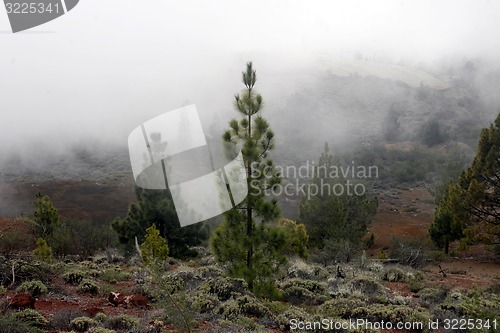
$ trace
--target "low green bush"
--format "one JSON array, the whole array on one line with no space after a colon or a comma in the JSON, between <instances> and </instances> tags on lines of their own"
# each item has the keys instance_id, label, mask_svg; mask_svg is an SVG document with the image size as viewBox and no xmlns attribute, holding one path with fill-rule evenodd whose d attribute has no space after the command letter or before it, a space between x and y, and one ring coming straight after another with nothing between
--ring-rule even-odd
<instances>
[{"instance_id":1,"label":"low green bush","mask_svg":"<svg viewBox=\"0 0 500 333\"><path fill-rule=\"evenodd\" d=\"M5 333L42 333L42 330L38 328L33 326L28 323L18 319L13 316L0 316L0 332Z\"/></svg>"},{"instance_id":2,"label":"low green bush","mask_svg":"<svg viewBox=\"0 0 500 333\"><path fill-rule=\"evenodd\" d=\"M84 332L89 330L89 329L98 325L97 321L91 318L83 316L84 317L78 317L74 319L70 322L70 329L74 330L78 332Z\"/></svg>"},{"instance_id":3,"label":"low green bush","mask_svg":"<svg viewBox=\"0 0 500 333\"><path fill-rule=\"evenodd\" d=\"M202 313L207 313L213 311L220 303L220 302L217 296L209 294L198 293L194 293L191 297L190 299L192 308L196 311Z\"/></svg>"},{"instance_id":4,"label":"low green bush","mask_svg":"<svg viewBox=\"0 0 500 333\"><path fill-rule=\"evenodd\" d=\"M230 298L234 298L248 293L248 286L246 282L242 279L233 278L225 277L217 277L215 278L210 278L202 283L198 288L199 291L209 294L215 295L221 301L225 301Z\"/></svg>"},{"instance_id":5,"label":"low green bush","mask_svg":"<svg viewBox=\"0 0 500 333\"><path fill-rule=\"evenodd\" d=\"M439 288L427 287L422 289L417 293L422 304L427 307L443 302L446 298L450 291L444 288Z\"/></svg>"},{"instance_id":6,"label":"low green bush","mask_svg":"<svg viewBox=\"0 0 500 333\"><path fill-rule=\"evenodd\" d=\"M87 275L83 272L78 270L72 270L63 274L62 277L65 282L69 284L76 285L80 284L82 281L86 276Z\"/></svg>"},{"instance_id":7,"label":"low green bush","mask_svg":"<svg viewBox=\"0 0 500 333\"><path fill-rule=\"evenodd\" d=\"M280 329L288 331L290 330L290 325L292 318L300 321L312 321L312 316L307 312L301 308L293 306L289 308L280 314L276 316L276 322Z\"/></svg>"},{"instance_id":8,"label":"low green bush","mask_svg":"<svg viewBox=\"0 0 500 333\"><path fill-rule=\"evenodd\" d=\"M33 309L25 309L20 311L13 314L12 316L20 321L22 321L36 327L42 328L46 326L49 322L41 313Z\"/></svg>"},{"instance_id":9,"label":"low green bush","mask_svg":"<svg viewBox=\"0 0 500 333\"><path fill-rule=\"evenodd\" d=\"M241 310L238 304L234 299L230 299L220 304L216 311L218 315L222 316L222 318L233 321L237 319L241 314Z\"/></svg>"},{"instance_id":10,"label":"low green bush","mask_svg":"<svg viewBox=\"0 0 500 333\"><path fill-rule=\"evenodd\" d=\"M93 295L97 295L99 292L99 288L98 284L94 281L89 279L83 279L80 283L78 287L78 290L83 293L88 293Z\"/></svg>"},{"instance_id":11,"label":"low green bush","mask_svg":"<svg viewBox=\"0 0 500 333\"><path fill-rule=\"evenodd\" d=\"M431 316L426 309L400 305L374 304L356 308L352 310L352 318L363 319L373 322L379 322L383 321L395 324L398 322L416 322L427 323ZM424 332L426 327L424 323Z\"/></svg>"},{"instance_id":12,"label":"low green bush","mask_svg":"<svg viewBox=\"0 0 500 333\"><path fill-rule=\"evenodd\" d=\"M44 283L38 280L35 280L31 281L26 281L21 284L16 290L16 292L27 292L31 294L32 296L37 297L48 292L48 288L46 287Z\"/></svg>"},{"instance_id":13,"label":"low green bush","mask_svg":"<svg viewBox=\"0 0 500 333\"><path fill-rule=\"evenodd\" d=\"M107 318L104 326L115 330L129 330L139 325L140 322L138 318L123 314Z\"/></svg>"},{"instance_id":14,"label":"low green bush","mask_svg":"<svg viewBox=\"0 0 500 333\"><path fill-rule=\"evenodd\" d=\"M406 282L407 278L407 274L401 269L397 267L390 267L383 272L382 278L384 281L393 282Z\"/></svg>"},{"instance_id":15,"label":"low green bush","mask_svg":"<svg viewBox=\"0 0 500 333\"><path fill-rule=\"evenodd\" d=\"M338 298L326 301L326 302L319 306L318 310L323 316L331 318L338 318L349 319L352 315L353 309L364 306L367 306L365 302L358 298L352 297L348 297L346 298Z\"/></svg>"},{"instance_id":16,"label":"low green bush","mask_svg":"<svg viewBox=\"0 0 500 333\"><path fill-rule=\"evenodd\" d=\"M348 282L347 285L351 290L355 291L359 291L363 294L369 296L376 296L384 294L385 290L385 287L377 281L371 277L365 276L356 277Z\"/></svg>"},{"instance_id":17,"label":"low green bush","mask_svg":"<svg viewBox=\"0 0 500 333\"><path fill-rule=\"evenodd\" d=\"M256 298L248 295L244 295L235 299L240 309L241 313L259 318L263 317L270 314L270 310L265 306Z\"/></svg>"}]
</instances>

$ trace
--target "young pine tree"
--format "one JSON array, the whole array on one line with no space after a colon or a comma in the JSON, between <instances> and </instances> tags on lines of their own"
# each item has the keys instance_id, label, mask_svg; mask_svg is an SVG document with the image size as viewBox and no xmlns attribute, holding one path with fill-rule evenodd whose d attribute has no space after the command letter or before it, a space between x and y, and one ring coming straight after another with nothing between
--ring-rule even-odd
<instances>
[{"instance_id":1,"label":"young pine tree","mask_svg":"<svg viewBox=\"0 0 500 333\"><path fill-rule=\"evenodd\" d=\"M140 248L143 261L147 264L151 263L157 260L166 260L168 257L168 244L166 239L160 236L159 230L154 225L146 229L145 241L141 244Z\"/></svg>"},{"instance_id":2,"label":"young pine tree","mask_svg":"<svg viewBox=\"0 0 500 333\"><path fill-rule=\"evenodd\" d=\"M36 209L33 215L33 221L36 227L36 232L38 236L45 239L53 233L54 229L60 225L60 218L57 210L54 206L51 200L48 196L38 192L35 199L34 204Z\"/></svg>"},{"instance_id":3,"label":"young pine tree","mask_svg":"<svg viewBox=\"0 0 500 333\"><path fill-rule=\"evenodd\" d=\"M214 254L219 261L229 263L231 275L245 279L251 288L269 278L286 259L280 254L287 242L285 233L277 228L271 228L265 223L278 217L279 213L276 200L269 201L265 197L265 191L280 183L281 179L274 166L273 161L267 158L268 154L274 147L274 134L268 123L260 114L264 103L262 96L255 91L256 73L251 62L246 64L246 70L241 74L244 87L241 93L235 96L234 105L236 110L241 116L240 120L233 119L229 123L230 129L223 134L223 141L234 144L234 148L241 147L247 178L248 194L245 200L234 209L225 214L225 221L214 232L211 243Z\"/></svg>"}]
</instances>

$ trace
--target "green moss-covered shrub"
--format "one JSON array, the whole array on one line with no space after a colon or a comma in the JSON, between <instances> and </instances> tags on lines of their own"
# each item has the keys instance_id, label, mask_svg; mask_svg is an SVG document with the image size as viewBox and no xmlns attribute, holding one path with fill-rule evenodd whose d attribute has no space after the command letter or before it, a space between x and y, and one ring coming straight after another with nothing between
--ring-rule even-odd
<instances>
[{"instance_id":1,"label":"green moss-covered shrub","mask_svg":"<svg viewBox=\"0 0 500 333\"><path fill-rule=\"evenodd\" d=\"M198 273L201 277L203 279L219 277L221 277L224 275L224 271L219 267L214 265L207 265L209 266L205 266L198 269Z\"/></svg>"},{"instance_id":2,"label":"green moss-covered shrub","mask_svg":"<svg viewBox=\"0 0 500 333\"><path fill-rule=\"evenodd\" d=\"M449 292L446 288L442 288L427 287L422 289L418 292L419 300L420 300L422 305L429 307L440 303L444 301L446 298Z\"/></svg>"},{"instance_id":3,"label":"green moss-covered shrub","mask_svg":"<svg viewBox=\"0 0 500 333\"><path fill-rule=\"evenodd\" d=\"M12 316L17 319L26 323L30 324L31 326L40 327L40 328L46 326L49 322L41 313L33 309L25 309L20 311L13 314Z\"/></svg>"},{"instance_id":4,"label":"green moss-covered shrub","mask_svg":"<svg viewBox=\"0 0 500 333\"><path fill-rule=\"evenodd\" d=\"M329 298L326 294L326 288L325 284L316 281L310 280L304 280L295 278L287 280L280 285L280 287L282 290L282 296L284 300L291 303L295 305L305 304L306 305L316 305L321 304Z\"/></svg>"},{"instance_id":5,"label":"green moss-covered shrub","mask_svg":"<svg viewBox=\"0 0 500 333\"><path fill-rule=\"evenodd\" d=\"M102 271L99 277L100 279L109 283L114 284L121 281L126 281L130 279L131 277L130 273L126 272L119 268L110 268Z\"/></svg>"},{"instance_id":6,"label":"green moss-covered shrub","mask_svg":"<svg viewBox=\"0 0 500 333\"><path fill-rule=\"evenodd\" d=\"M418 271L408 275L407 280L409 287L412 292L418 292L422 289L426 287L427 287L427 280L423 272Z\"/></svg>"},{"instance_id":7,"label":"green moss-covered shrub","mask_svg":"<svg viewBox=\"0 0 500 333\"><path fill-rule=\"evenodd\" d=\"M238 304L235 299L230 299L220 304L216 311L222 318L229 320L234 320L238 318L241 314L241 310Z\"/></svg>"},{"instance_id":8,"label":"green moss-covered shrub","mask_svg":"<svg viewBox=\"0 0 500 333\"><path fill-rule=\"evenodd\" d=\"M400 268L396 267L391 267L383 271L382 279L385 281L392 282L406 282L407 280L407 273Z\"/></svg>"},{"instance_id":9,"label":"green moss-covered shrub","mask_svg":"<svg viewBox=\"0 0 500 333\"><path fill-rule=\"evenodd\" d=\"M18 319L13 316L0 316L0 332L17 333L42 333L42 330L38 328L33 326L29 323L22 321Z\"/></svg>"},{"instance_id":10,"label":"green moss-covered shrub","mask_svg":"<svg viewBox=\"0 0 500 333\"><path fill-rule=\"evenodd\" d=\"M451 312L460 317L489 319L492 320L498 317L498 313L500 313L500 296L483 292L476 291L465 294L456 292L450 293L445 301L440 306L440 308Z\"/></svg>"},{"instance_id":11,"label":"green moss-covered shrub","mask_svg":"<svg viewBox=\"0 0 500 333\"><path fill-rule=\"evenodd\" d=\"M104 323L108 317L105 313L101 312L98 312L94 317L95 320L101 323Z\"/></svg>"},{"instance_id":12,"label":"green moss-covered shrub","mask_svg":"<svg viewBox=\"0 0 500 333\"><path fill-rule=\"evenodd\" d=\"M87 294L97 295L99 292L99 288L98 284L94 281L89 279L83 279L80 283L78 287L78 290L83 293L89 293Z\"/></svg>"},{"instance_id":13,"label":"green moss-covered shrub","mask_svg":"<svg viewBox=\"0 0 500 333\"><path fill-rule=\"evenodd\" d=\"M234 298L248 293L248 286L246 282L242 279L233 278L225 277L218 277L214 278L210 278L203 282L198 288L199 291L207 294L211 294L216 296L221 301L225 301L230 298Z\"/></svg>"},{"instance_id":14,"label":"green moss-covered shrub","mask_svg":"<svg viewBox=\"0 0 500 333\"><path fill-rule=\"evenodd\" d=\"M16 290L16 292L27 292L31 294L31 295L35 297L39 296L48 292L48 290L44 283L39 280L35 280L31 281L26 281L21 284Z\"/></svg>"},{"instance_id":15,"label":"green moss-covered shrub","mask_svg":"<svg viewBox=\"0 0 500 333\"><path fill-rule=\"evenodd\" d=\"M69 284L75 285L79 285L86 276L87 275L83 272L79 270L72 270L63 274L62 277L65 282Z\"/></svg>"},{"instance_id":16,"label":"green moss-covered shrub","mask_svg":"<svg viewBox=\"0 0 500 333\"><path fill-rule=\"evenodd\" d=\"M256 298L248 295L244 295L237 298L235 298L241 313L252 316L260 318L270 314L270 310L265 306Z\"/></svg>"},{"instance_id":17,"label":"green moss-covered shrub","mask_svg":"<svg viewBox=\"0 0 500 333\"><path fill-rule=\"evenodd\" d=\"M104 326L115 330L129 330L139 325L140 322L138 318L123 314L111 317L107 319Z\"/></svg>"},{"instance_id":18,"label":"green moss-covered shrub","mask_svg":"<svg viewBox=\"0 0 500 333\"><path fill-rule=\"evenodd\" d=\"M276 316L276 322L280 329L288 331L290 330L290 323L293 318L300 321L312 321L312 316L307 312L301 308L293 306L289 308L280 314Z\"/></svg>"},{"instance_id":19,"label":"green moss-covered shrub","mask_svg":"<svg viewBox=\"0 0 500 333\"><path fill-rule=\"evenodd\" d=\"M296 278L308 280L324 280L328 278L330 274L326 269L320 266L314 265L310 265L300 260L298 260L288 268L287 272L287 276L291 278Z\"/></svg>"},{"instance_id":20,"label":"green moss-covered shrub","mask_svg":"<svg viewBox=\"0 0 500 333\"><path fill-rule=\"evenodd\" d=\"M351 290L356 290L368 296L374 296L383 295L385 291L385 287L380 283L371 277L363 276L359 276L361 277L356 277L348 282L347 285Z\"/></svg>"},{"instance_id":21,"label":"green moss-covered shrub","mask_svg":"<svg viewBox=\"0 0 500 333\"><path fill-rule=\"evenodd\" d=\"M321 305L318 309L321 314L325 317L332 318L340 318L347 319L351 317L353 309L360 307L366 306L366 303L362 300L358 298L352 297L346 298L339 298L327 301Z\"/></svg>"},{"instance_id":22,"label":"green moss-covered shrub","mask_svg":"<svg viewBox=\"0 0 500 333\"><path fill-rule=\"evenodd\" d=\"M91 328L99 325L97 321L93 319L88 317L82 316L83 317L78 317L74 319L70 322L70 329L74 330L78 332L83 332L87 331Z\"/></svg>"},{"instance_id":23,"label":"green moss-covered shrub","mask_svg":"<svg viewBox=\"0 0 500 333\"><path fill-rule=\"evenodd\" d=\"M12 267L14 267L16 281L28 281L39 280L45 283L49 282L55 269L54 268L55 266L43 261L33 260L28 262L28 261L18 259L14 260L8 260L4 257L0 255L0 280L3 284L12 283Z\"/></svg>"},{"instance_id":24,"label":"green moss-covered shrub","mask_svg":"<svg viewBox=\"0 0 500 333\"><path fill-rule=\"evenodd\" d=\"M213 311L220 303L220 302L217 296L209 294L199 293L194 293L191 297L190 299L191 303L191 307L196 311L200 313L208 313Z\"/></svg>"},{"instance_id":25,"label":"green moss-covered shrub","mask_svg":"<svg viewBox=\"0 0 500 333\"><path fill-rule=\"evenodd\" d=\"M321 283L316 281L308 280L304 280L295 278L293 279L285 280L284 282L280 284L280 287L284 290L285 290L290 287L294 286L303 288L311 292L316 293L324 293L326 289L325 283Z\"/></svg>"}]
</instances>

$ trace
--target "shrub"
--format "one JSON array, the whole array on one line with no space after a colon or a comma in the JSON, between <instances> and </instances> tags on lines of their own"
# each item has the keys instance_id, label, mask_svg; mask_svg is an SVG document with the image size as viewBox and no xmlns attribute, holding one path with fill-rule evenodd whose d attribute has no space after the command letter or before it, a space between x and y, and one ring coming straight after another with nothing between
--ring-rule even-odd
<instances>
[{"instance_id":1,"label":"shrub","mask_svg":"<svg viewBox=\"0 0 500 333\"><path fill-rule=\"evenodd\" d=\"M25 232L15 229L11 231L2 232L2 240L0 243L0 253L8 257L12 252L19 251L24 251L28 248L33 248L34 241L33 236Z\"/></svg>"},{"instance_id":2,"label":"shrub","mask_svg":"<svg viewBox=\"0 0 500 333\"><path fill-rule=\"evenodd\" d=\"M72 320L78 317L81 317L85 315L82 311L71 309L67 308L69 309L63 309L54 313L50 318L50 326L56 329L61 330L66 329L69 327Z\"/></svg>"},{"instance_id":3,"label":"shrub","mask_svg":"<svg viewBox=\"0 0 500 333\"><path fill-rule=\"evenodd\" d=\"M357 290L366 295L370 296L381 295L384 291L385 287L370 277L365 277L361 276L353 279L348 282L348 286L353 290Z\"/></svg>"},{"instance_id":4,"label":"shrub","mask_svg":"<svg viewBox=\"0 0 500 333\"><path fill-rule=\"evenodd\" d=\"M230 298L239 296L248 293L248 286L246 282L242 279L231 278L225 277L217 277L215 278L211 278L207 280L200 285L199 290L209 294L215 295L221 301L225 301Z\"/></svg>"},{"instance_id":5,"label":"shrub","mask_svg":"<svg viewBox=\"0 0 500 333\"><path fill-rule=\"evenodd\" d=\"M426 287L426 280L425 275L421 272L417 272L408 276L409 286L411 291L413 292L417 292Z\"/></svg>"},{"instance_id":6,"label":"shrub","mask_svg":"<svg viewBox=\"0 0 500 333\"><path fill-rule=\"evenodd\" d=\"M80 284L85 277L86 276L83 272L75 270L74 270L67 272L62 275L63 280L67 283L74 285L76 285Z\"/></svg>"},{"instance_id":7,"label":"shrub","mask_svg":"<svg viewBox=\"0 0 500 333\"><path fill-rule=\"evenodd\" d=\"M13 314L12 316L17 319L24 322L36 327L42 327L48 324L48 320L39 312L33 309L25 309L20 311Z\"/></svg>"},{"instance_id":8,"label":"shrub","mask_svg":"<svg viewBox=\"0 0 500 333\"><path fill-rule=\"evenodd\" d=\"M99 288L98 284L94 281L89 279L83 279L79 285L78 288L80 292L87 293L94 295L97 295L99 291Z\"/></svg>"},{"instance_id":9,"label":"shrub","mask_svg":"<svg viewBox=\"0 0 500 333\"><path fill-rule=\"evenodd\" d=\"M391 267L387 269L383 272L383 277L382 277L384 281L393 282L405 282L407 279L407 274L401 269L397 267Z\"/></svg>"},{"instance_id":10,"label":"shrub","mask_svg":"<svg viewBox=\"0 0 500 333\"><path fill-rule=\"evenodd\" d=\"M106 269L101 272L99 276L100 279L107 282L114 284L120 281L126 281L130 279L130 274L127 272L123 271L118 268L113 268L109 269Z\"/></svg>"},{"instance_id":11,"label":"shrub","mask_svg":"<svg viewBox=\"0 0 500 333\"><path fill-rule=\"evenodd\" d=\"M105 323L105 327L110 328L116 330L129 330L139 325L139 319L134 317L123 314L115 316L114 316L107 319Z\"/></svg>"},{"instance_id":12,"label":"shrub","mask_svg":"<svg viewBox=\"0 0 500 333\"><path fill-rule=\"evenodd\" d=\"M394 240L391 248L392 250L392 256L397 259L399 259L400 263L406 265L410 266L414 268L420 268L424 266L429 259L426 253L423 244L425 243L422 241L416 241L398 240Z\"/></svg>"},{"instance_id":13,"label":"shrub","mask_svg":"<svg viewBox=\"0 0 500 333\"><path fill-rule=\"evenodd\" d=\"M44 283L38 280L33 280L35 281L26 281L21 284L16 290L18 292L29 292L32 296L36 297L46 293L48 292L48 290Z\"/></svg>"},{"instance_id":14,"label":"shrub","mask_svg":"<svg viewBox=\"0 0 500 333\"><path fill-rule=\"evenodd\" d=\"M309 280L291 279L284 282L281 287L283 290L283 298L287 301L295 305L303 304L311 305L315 305L323 303L328 298L324 294L325 290L325 286L318 282Z\"/></svg>"},{"instance_id":15,"label":"shrub","mask_svg":"<svg viewBox=\"0 0 500 333\"><path fill-rule=\"evenodd\" d=\"M199 293L195 293L191 298L191 305L194 310L201 313L205 313L210 312L216 308L220 303L219 299L216 296L208 294Z\"/></svg>"},{"instance_id":16,"label":"shrub","mask_svg":"<svg viewBox=\"0 0 500 333\"><path fill-rule=\"evenodd\" d=\"M4 295L7 291L7 287L6 289L3 285L0 284L0 296Z\"/></svg>"},{"instance_id":17,"label":"shrub","mask_svg":"<svg viewBox=\"0 0 500 333\"><path fill-rule=\"evenodd\" d=\"M36 247L33 252L36 257L41 260L48 261L52 260L52 250L48 245L45 239L41 238L38 238L36 243Z\"/></svg>"},{"instance_id":18,"label":"shrub","mask_svg":"<svg viewBox=\"0 0 500 333\"><path fill-rule=\"evenodd\" d=\"M352 315L352 310L359 307L365 306L365 302L364 302L358 298L350 297L345 298L338 298L331 300L327 301L321 305L320 304L319 310L321 314L327 317L349 319Z\"/></svg>"},{"instance_id":19,"label":"shrub","mask_svg":"<svg viewBox=\"0 0 500 333\"><path fill-rule=\"evenodd\" d=\"M221 303L217 309L217 313L223 317L224 319L233 320L237 319L241 313L241 310L237 302L233 299Z\"/></svg>"},{"instance_id":20,"label":"shrub","mask_svg":"<svg viewBox=\"0 0 500 333\"><path fill-rule=\"evenodd\" d=\"M116 235L109 227L109 225L103 224L97 221L73 220L66 221L54 230L48 241L51 245L54 252L59 255L78 255L84 257L89 257L93 255L99 250L104 250L106 246L112 246L117 243L117 239Z\"/></svg>"},{"instance_id":21,"label":"shrub","mask_svg":"<svg viewBox=\"0 0 500 333\"><path fill-rule=\"evenodd\" d=\"M290 330L290 323L292 319L296 319L300 321L310 321L312 320L311 315L304 310L300 308L296 307L290 307L290 308L286 310L280 314L276 317L276 321L280 329L285 330Z\"/></svg>"},{"instance_id":22,"label":"shrub","mask_svg":"<svg viewBox=\"0 0 500 333\"><path fill-rule=\"evenodd\" d=\"M94 317L94 319L101 323L106 322L104 321L108 318L106 314L102 312L98 312Z\"/></svg>"},{"instance_id":23,"label":"shrub","mask_svg":"<svg viewBox=\"0 0 500 333\"><path fill-rule=\"evenodd\" d=\"M90 328L98 325L98 322L91 318L83 316L84 317L78 317L70 321L70 328L78 332L84 332L89 330Z\"/></svg>"},{"instance_id":24,"label":"shrub","mask_svg":"<svg viewBox=\"0 0 500 333\"><path fill-rule=\"evenodd\" d=\"M205 266L198 269L198 273L203 279L210 278L221 277L224 275L224 271L219 267L214 265L207 265L209 266Z\"/></svg>"},{"instance_id":25,"label":"shrub","mask_svg":"<svg viewBox=\"0 0 500 333\"><path fill-rule=\"evenodd\" d=\"M42 333L42 330L33 326L26 322L22 321L18 319L13 316L0 316L0 332L5 333Z\"/></svg>"},{"instance_id":26,"label":"shrub","mask_svg":"<svg viewBox=\"0 0 500 333\"><path fill-rule=\"evenodd\" d=\"M427 307L431 306L432 305L440 303L445 300L449 292L449 291L443 288L436 288L428 287L422 289L418 292L419 298L423 304Z\"/></svg>"},{"instance_id":27,"label":"shrub","mask_svg":"<svg viewBox=\"0 0 500 333\"><path fill-rule=\"evenodd\" d=\"M254 297L249 296L245 295L237 298L236 301L241 313L248 315L254 316L260 318L266 315L270 314L270 310L262 304L259 300Z\"/></svg>"},{"instance_id":28,"label":"shrub","mask_svg":"<svg viewBox=\"0 0 500 333\"><path fill-rule=\"evenodd\" d=\"M439 305L442 309L451 311L457 315L462 317L475 318L480 318L493 320L498 317L498 313L500 313L500 297L496 295L483 292L480 293L478 290L475 290L469 294L451 293L443 304Z\"/></svg>"},{"instance_id":29,"label":"shrub","mask_svg":"<svg viewBox=\"0 0 500 333\"><path fill-rule=\"evenodd\" d=\"M289 255L297 255L303 258L307 258L308 255L307 250L308 237L306 229L303 224L298 224L294 221L286 218L281 218L279 221L279 226L286 234L288 239L287 243L288 243L283 252Z\"/></svg>"},{"instance_id":30,"label":"shrub","mask_svg":"<svg viewBox=\"0 0 500 333\"><path fill-rule=\"evenodd\" d=\"M328 278L329 274L327 270L322 267L315 265L310 265L306 263L301 260L298 260L289 267L287 271L287 275L292 278L295 278L311 280L323 280Z\"/></svg>"},{"instance_id":31,"label":"shrub","mask_svg":"<svg viewBox=\"0 0 500 333\"><path fill-rule=\"evenodd\" d=\"M382 322L380 321L390 322L394 324L398 322L417 322L426 323L430 319L430 315L424 308L413 308L408 306L400 305L373 304L371 305L357 308L352 310L352 318L358 318L365 319L372 322ZM425 323L424 327L425 330Z\"/></svg>"}]
</instances>

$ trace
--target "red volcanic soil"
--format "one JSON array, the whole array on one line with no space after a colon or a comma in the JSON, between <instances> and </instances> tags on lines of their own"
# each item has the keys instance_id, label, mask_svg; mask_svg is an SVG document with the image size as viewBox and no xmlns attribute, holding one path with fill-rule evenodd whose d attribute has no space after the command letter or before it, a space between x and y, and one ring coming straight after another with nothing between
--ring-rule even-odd
<instances>
[{"instance_id":1,"label":"red volcanic soil","mask_svg":"<svg viewBox=\"0 0 500 333\"><path fill-rule=\"evenodd\" d=\"M426 240L428 235L428 229L432 222L435 206L432 195L424 188L414 188L407 190L391 190L381 194L379 197L379 206L378 211L369 227L368 235L372 233L375 235L375 243L369 254L376 254L382 248L390 246L395 238L413 240Z\"/></svg>"},{"instance_id":2,"label":"red volcanic soil","mask_svg":"<svg viewBox=\"0 0 500 333\"><path fill-rule=\"evenodd\" d=\"M375 237L375 244L368 253L374 257L381 249L390 247L394 239L414 240L429 243L431 242L428 236L428 229L432 222L435 206L432 195L424 188L416 188L407 190L390 190L379 196L379 207L367 235L373 233ZM500 283L500 259L482 245L475 245L464 251L458 251L455 244L451 244L451 250L453 257L441 263L441 268L447 273L445 278L441 272L438 264L431 263L422 269L433 285L438 285L470 289L474 287L484 287ZM390 288L404 295L409 292L405 290L398 290L401 286L397 284L389 284Z\"/></svg>"}]
</instances>

